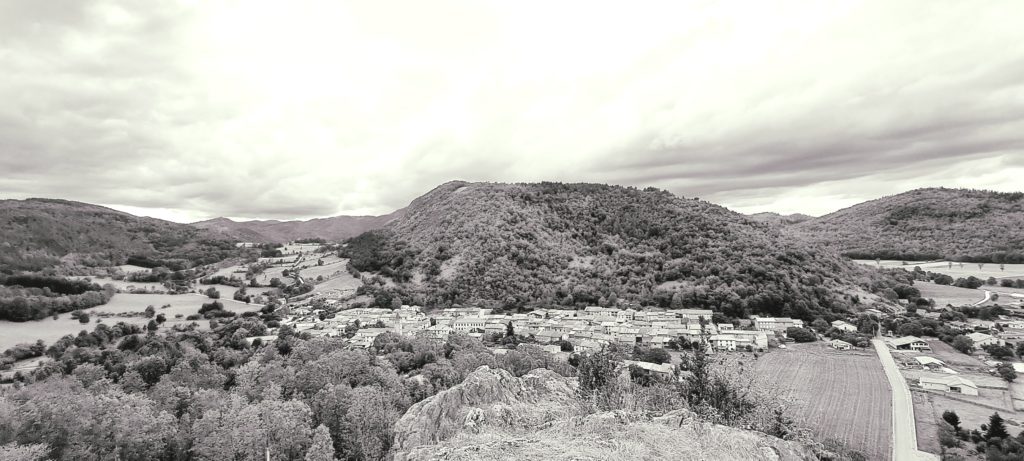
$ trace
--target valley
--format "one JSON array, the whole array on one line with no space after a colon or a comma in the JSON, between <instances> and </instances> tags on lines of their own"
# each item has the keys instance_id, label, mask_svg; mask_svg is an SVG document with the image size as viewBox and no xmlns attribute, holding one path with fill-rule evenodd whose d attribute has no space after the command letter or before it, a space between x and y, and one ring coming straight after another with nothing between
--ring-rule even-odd
<instances>
[{"instance_id":1,"label":"valley","mask_svg":"<svg viewBox=\"0 0 1024 461\"><path fill-rule=\"evenodd\" d=\"M313 220L305 224L205 222L194 228L221 250L204 257L193 240L178 240L176 253L150 237L152 248L109 242L111 250L79 242L57 252L44 240L5 269L0 305L12 320L0 320L0 384L6 390L21 386L60 402L49 385L79 386L78 395L104 396L91 376L107 376L117 389L138 394L149 412L171 411L163 393L210 390L224 399L246 398L218 411L235 424L264 412L330 436L333 452L359 459L409 458L435 450L462 453L448 438L454 429L436 428L442 442L409 444L403 418L424 418L418 413L474 379L509 381L545 368L544 386L575 386L571 404L596 431L608 411L626 418L622 431L642 431L638 437L668 437L659 421L679 417L676 431L701 430L699 420L736 430L756 429L761 434L798 456L837 459L900 459L894 437L910 419L920 449L934 454L950 443L939 420L946 410L960 413L966 432L955 451L970 459L970 433L997 411L1013 429L1024 423L1017 410L1021 386L1000 376L995 363L1024 367L1017 358L1024 335L1023 288L1024 264L853 259L794 235L796 226L814 227L821 217L763 215L751 220L716 205L655 190L584 184L500 184L453 182L441 185L385 220L370 221L365 231L333 240L306 233L297 240L274 241L266 236L315 229ZM560 425L568 394L558 391L554 402L523 395L508 401L521 437L538 418ZM205 403L185 399L206 435L191 435L191 445L209 459L252 451L246 444L224 445ZM894 413L891 383L870 344L877 340L895 357L898 377L910 388L912 414ZM454 440L486 451L490 437L511 437L484 412L471 417L486 431ZM119 214L73 204L41 202L51 220L63 209L76 219L84 209L101 228L103 219L132 220ZM299 433L295 448L269 428L252 427L246 431L275 439L273 451L306 450L315 437ZM966 379L981 389L975 396L928 384L952 376ZM680 444L679 452L728 453L729 444ZM525 410L519 399L552 406L543 416ZM664 453L622 442L615 453ZM154 416L152 430L172 432L172 420ZM527 450L551 450L551 445L517 441ZM38 418L26 406L17 406L18 418ZM732 397L722 400L698 391L705 387ZM35 216L29 203L5 206ZM181 452L185 446L168 443L162 449ZM574 440L593 438L586 428ZM27 262L44 266L26 272ZM929 356L944 365L917 360ZM70 444L59 453L76 453Z\"/></svg>"}]
</instances>

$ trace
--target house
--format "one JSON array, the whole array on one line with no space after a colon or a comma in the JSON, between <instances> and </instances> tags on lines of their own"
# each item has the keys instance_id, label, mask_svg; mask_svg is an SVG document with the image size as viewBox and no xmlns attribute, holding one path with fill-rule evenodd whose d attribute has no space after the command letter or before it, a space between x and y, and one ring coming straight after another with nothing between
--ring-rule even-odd
<instances>
[{"instance_id":1,"label":"house","mask_svg":"<svg viewBox=\"0 0 1024 461\"><path fill-rule=\"evenodd\" d=\"M772 332L784 332L791 327L803 327L804 325L802 320L785 317L753 317L755 329L759 331Z\"/></svg>"},{"instance_id":2,"label":"house","mask_svg":"<svg viewBox=\"0 0 1024 461\"><path fill-rule=\"evenodd\" d=\"M561 347L558 345L552 344L548 344L550 345L545 345L541 347L542 350L548 353L555 354L561 351Z\"/></svg>"},{"instance_id":3,"label":"house","mask_svg":"<svg viewBox=\"0 0 1024 461\"><path fill-rule=\"evenodd\" d=\"M366 348L370 347L373 343L377 336L389 330L385 328L365 328L363 329L357 330L351 341L353 345Z\"/></svg>"},{"instance_id":4,"label":"house","mask_svg":"<svg viewBox=\"0 0 1024 461\"><path fill-rule=\"evenodd\" d=\"M733 335L712 335L709 339L712 349L723 351L735 351L737 348L737 337Z\"/></svg>"},{"instance_id":5,"label":"house","mask_svg":"<svg viewBox=\"0 0 1024 461\"><path fill-rule=\"evenodd\" d=\"M831 323L832 327L838 329L842 331L855 332L858 330L857 327L845 321L841 320L836 320Z\"/></svg>"},{"instance_id":6,"label":"house","mask_svg":"<svg viewBox=\"0 0 1024 461\"><path fill-rule=\"evenodd\" d=\"M965 336L971 339L976 347L991 346L991 345L1002 346L1006 343L1004 340L985 333L975 332L976 333L971 333Z\"/></svg>"},{"instance_id":7,"label":"house","mask_svg":"<svg viewBox=\"0 0 1024 461\"><path fill-rule=\"evenodd\" d=\"M837 350L850 350L853 346L849 343L841 340L835 339L830 342L830 346Z\"/></svg>"},{"instance_id":8,"label":"house","mask_svg":"<svg viewBox=\"0 0 1024 461\"><path fill-rule=\"evenodd\" d=\"M598 352L603 348L602 344L596 341L588 340L582 340L574 342L574 351L581 353L589 353Z\"/></svg>"},{"instance_id":9,"label":"house","mask_svg":"<svg viewBox=\"0 0 1024 461\"><path fill-rule=\"evenodd\" d=\"M484 330L487 323L487 319L473 316L461 316L454 319L452 323L452 328L456 331L466 333L476 330Z\"/></svg>"},{"instance_id":10,"label":"house","mask_svg":"<svg viewBox=\"0 0 1024 461\"><path fill-rule=\"evenodd\" d=\"M712 320L713 310L697 309L677 309L670 312L678 317L686 319L691 322L700 322L702 318L706 323L710 323Z\"/></svg>"},{"instance_id":11,"label":"house","mask_svg":"<svg viewBox=\"0 0 1024 461\"><path fill-rule=\"evenodd\" d=\"M730 330L728 334L737 337L737 347L748 344L754 349L759 350L766 350L768 347L768 334L762 331L738 330Z\"/></svg>"},{"instance_id":12,"label":"house","mask_svg":"<svg viewBox=\"0 0 1024 461\"><path fill-rule=\"evenodd\" d=\"M922 339L912 336L906 336L904 337L887 339L886 341L891 348L898 350L913 350L917 351L926 350L931 350L930 346Z\"/></svg>"},{"instance_id":13,"label":"house","mask_svg":"<svg viewBox=\"0 0 1024 461\"><path fill-rule=\"evenodd\" d=\"M918 384L924 389L936 390L946 392L955 392L966 395L978 396L978 388L976 384L969 380L959 376L947 376L942 378L921 377Z\"/></svg>"}]
</instances>

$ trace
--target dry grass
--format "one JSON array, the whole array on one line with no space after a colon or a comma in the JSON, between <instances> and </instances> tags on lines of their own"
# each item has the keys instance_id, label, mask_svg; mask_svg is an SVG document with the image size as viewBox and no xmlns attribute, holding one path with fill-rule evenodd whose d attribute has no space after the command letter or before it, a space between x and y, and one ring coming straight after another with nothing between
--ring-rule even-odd
<instances>
[{"instance_id":1,"label":"dry grass","mask_svg":"<svg viewBox=\"0 0 1024 461\"><path fill-rule=\"evenodd\" d=\"M783 390L783 400L796 403L795 419L801 425L811 429L819 440L836 439L873 459L888 459L891 449L892 411L889 385L877 356L872 353L856 351L836 352L821 343L793 345L785 351L774 351L759 358L754 367L756 373Z\"/></svg>"}]
</instances>

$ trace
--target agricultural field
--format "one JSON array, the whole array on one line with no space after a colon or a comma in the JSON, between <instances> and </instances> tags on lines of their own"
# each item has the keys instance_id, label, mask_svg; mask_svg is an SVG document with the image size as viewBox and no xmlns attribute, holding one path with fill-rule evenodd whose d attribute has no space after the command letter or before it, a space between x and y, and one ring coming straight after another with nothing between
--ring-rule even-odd
<instances>
[{"instance_id":1,"label":"agricultural field","mask_svg":"<svg viewBox=\"0 0 1024 461\"><path fill-rule=\"evenodd\" d=\"M782 400L797 403L798 408L794 413L796 421L811 429L820 440L836 439L846 443L849 447L862 453L869 459L889 459L891 455L892 403L888 381L876 354L870 352L852 351L841 352L832 350L823 343L789 345L787 350L775 350L758 358L754 366L756 374L778 389L783 389Z\"/></svg>"},{"instance_id":2,"label":"agricultural field","mask_svg":"<svg viewBox=\"0 0 1024 461\"><path fill-rule=\"evenodd\" d=\"M947 305L959 306L968 305L972 305L985 299L985 292L980 289L975 289L963 288L946 285L940 285L929 282L918 282L913 285L921 292L921 296L925 298L930 298L934 300L937 307L944 307Z\"/></svg>"},{"instance_id":3,"label":"agricultural field","mask_svg":"<svg viewBox=\"0 0 1024 461\"><path fill-rule=\"evenodd\" d=\"M991 277L999 278L1019 278L1024 279L1024 264L1005 264L1002 270L999 263L984 263L980 268L978 263L962 263L954 262L950 268L949 261L911 261L881 260L880 265L874 260L854 260L855 262L875 267L890 268L903 268L911 272L916 265L925 271L946 274L954 278L973 276L983 279Z\"/></svg>"},{"instance_id":4,"label":"agricultural field","mask_svg":"<svg viewBox=\"0 0 1024 461\"><path fill-rule=\"evenodd\" d=\"M147 306L152 305L167 318L162 328L168 328L180 323L189 323L184 317L197 313L201 305L212 300L204 296L195 294L168 295L156 294L137 294L121 293L114 296L107 304L83 310L92 317L90 323L82 324L67 313L61 314L57 320L48 318L36 321L20 322L0 321L0 352L20 343L33 343L40 338L49 345L67 334L76 335L83 330L92 331L101 319L103 323L114 324L121 321L132 324L146 325L150 319L140 316L124 317L112 316L103 318L98 315L104 313L115 314L133 312L143 312ZM225 308L239 313L261 309L261 305L253 304L249 305L228 299L220 299ZM209 325L205 319L197 322L202 327ZM176 314L181 314L183 318L175 318ZM170 307L164 309L160 307L169 304Z\"/></svg>"}]
</instances>

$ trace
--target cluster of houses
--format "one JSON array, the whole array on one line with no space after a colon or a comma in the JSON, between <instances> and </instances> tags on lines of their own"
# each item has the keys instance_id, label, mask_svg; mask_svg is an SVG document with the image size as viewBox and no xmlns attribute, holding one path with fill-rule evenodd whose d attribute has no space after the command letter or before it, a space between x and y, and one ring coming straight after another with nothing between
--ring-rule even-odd
<instances>
[{"instance_id":1,"label":"cluster of houses","mask_svg":"<svg viewBox=\"0 0 1024 461\"><path fill-rule=\"evenodd\" d=\"M283 323L291 325L297 331L307 331L314 335L341 336L350 325L360 325L351 341L354 345L368 347L380 333L388 331L443 340L453 333L463 333L477 338L498 333L505 334L510 327L516 335L534 338L539 343L569 342L577 352L597 351L609 344L662 348L668 346L670 341L686 340L692 342L701 342L716 351L766 350L771 336L784 335L787 328L804 326L802 320L779 317L752 317L741 330L730 323L716 324L712 322L712 311L699 309L643 310L591 306L581 310L539 309L527 313L495 314L488 308L449 308L427 316L419 306L403 306L399 309L361 308L338 311L333 317L320 319L322 312L309 307L295 308Z\"/></svg>"}]
</instances>

